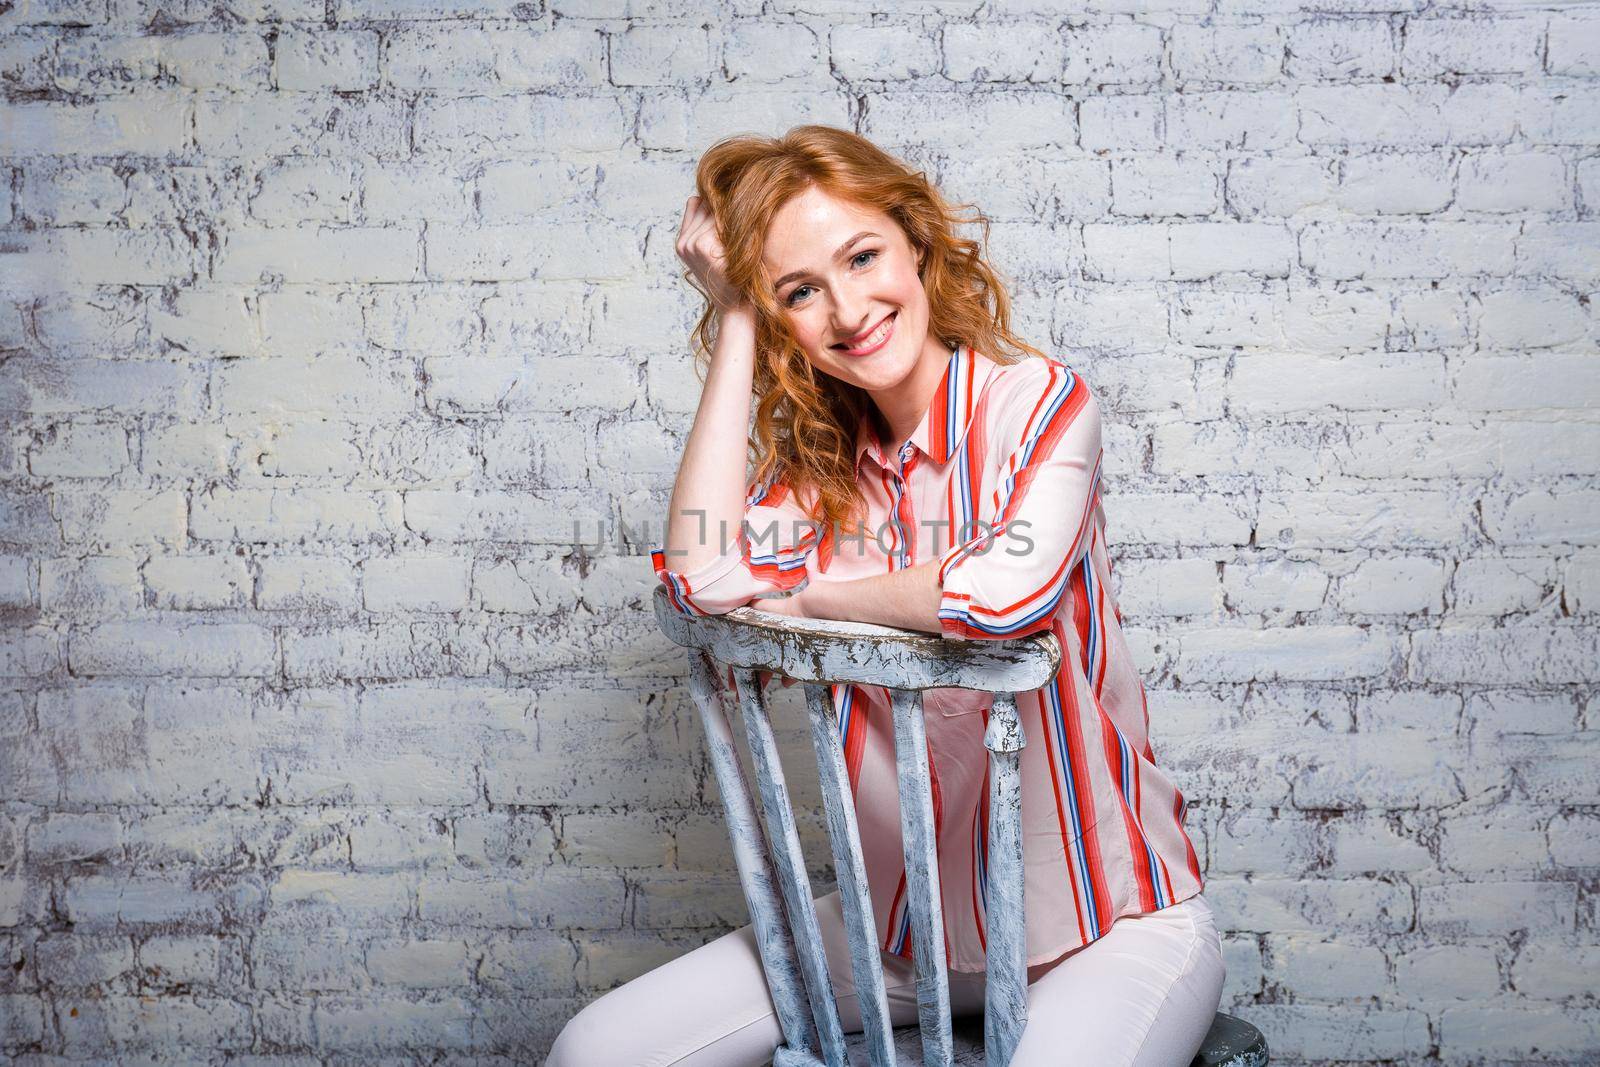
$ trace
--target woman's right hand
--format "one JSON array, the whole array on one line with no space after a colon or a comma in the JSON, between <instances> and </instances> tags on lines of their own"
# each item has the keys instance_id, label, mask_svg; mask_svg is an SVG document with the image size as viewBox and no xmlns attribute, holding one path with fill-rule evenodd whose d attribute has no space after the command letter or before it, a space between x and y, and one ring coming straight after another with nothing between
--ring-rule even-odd
<instances>
[{"instance_id":1,"label":"woman's right hand","mask_svg":"<svg viewBox=\"0 0 1600 1067\"><path fill-rule=\"evenodd\" d=\"M726 277L726 258L710 208L699 195L692 195L687 199L676 244L677 255L688 267L721 313L748 309L749 302L743 293L729 283Z\"/></svg>"}]
</instances>

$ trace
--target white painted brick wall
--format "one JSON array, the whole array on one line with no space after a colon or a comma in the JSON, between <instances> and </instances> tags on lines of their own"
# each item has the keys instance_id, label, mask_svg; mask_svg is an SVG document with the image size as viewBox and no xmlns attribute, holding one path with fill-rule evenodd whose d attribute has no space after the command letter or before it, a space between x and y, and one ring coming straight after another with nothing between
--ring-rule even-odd
<instances>
[{"instance_id":1,"label":"white painted brick wall","mask_svg":"<svg viewBox=\"0 0 1600 1067\"><path fill-rule=\"evenodd\" d=\"M1592 1063L1600 1059L1600 734L1600 324L1600 3L1154 1L1074 9L1043 0L224 0L22 0L0 7L0 983L0 1059L28 1064L124 1061L529 1063L587 1000L746 919L676 650L654 631L643 545L658 524L698 393L685 342L695 313L671 246L697 153L722 134L819 121L856 127L990 213L992 258L1013 283L1021 333L1085 371L1107 401L1107 503L1127 633L1149 683L1156 750L1186 792L1230 971L1224 1004L1267 1031L1277 1063ZM813 778L795 774L816 876L829 877ZM808 745L792 690L779 696L785 743L804 766Z\"/></svg>"}]
</instances>

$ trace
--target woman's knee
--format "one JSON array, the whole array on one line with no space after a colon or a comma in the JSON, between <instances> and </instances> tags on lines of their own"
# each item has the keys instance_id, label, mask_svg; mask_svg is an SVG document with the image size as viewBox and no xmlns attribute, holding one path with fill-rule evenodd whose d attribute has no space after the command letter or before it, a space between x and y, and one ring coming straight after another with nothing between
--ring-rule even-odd
<instances>
[{"instance_id":1,"label":"woman's knee","mask_svg":"<svg viewBox=\"0 0 1600 1067\"><path fill-rule=\"evenodd\" d=\"M737 1033L739 1041L761 1043L761 1022L773 1019L752 929L747 926L728 933L640 975L594 1000L571 1018L557 1036L546 1061L546 1067L667 1067L687 1058L715 1058L722 1043Z\"/></svg>"},{"instance_id":2,"label":"woman's knee","mask_svg":"<svg viewBox=\"0 0 1600 1067\"><path fill-rule=\"evenodd\" d=\"M621 988L605 994L588 1004L569 1019L557 1036L545 1061L545 1067L606 1067L611 1064L622 1064L637 1061L628 1059L628 1050L616 1047L617 1036L626 1033L626 1028L621 1026Z\"/></svg>"}]
</instances>

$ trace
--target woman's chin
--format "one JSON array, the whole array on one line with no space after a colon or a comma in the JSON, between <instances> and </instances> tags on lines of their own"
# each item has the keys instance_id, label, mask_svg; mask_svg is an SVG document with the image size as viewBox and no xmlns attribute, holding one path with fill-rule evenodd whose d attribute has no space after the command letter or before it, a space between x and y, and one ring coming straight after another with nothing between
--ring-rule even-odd
<instances>
[{"instance_id":1,"label":"woman's chin","mask_svg":"<svg viewBox=\"0 0 1600 1067\"><path fill-rule=\"evenodd\" d=\"M914 370L916 363L915 353L908 355L898 347L898 339L892 339L890 347L866 357L843 357L835 353L830 361L831 365L825 369L836 378L870 391L889 388L901 382Z\"/></svg>"}]
</instances>

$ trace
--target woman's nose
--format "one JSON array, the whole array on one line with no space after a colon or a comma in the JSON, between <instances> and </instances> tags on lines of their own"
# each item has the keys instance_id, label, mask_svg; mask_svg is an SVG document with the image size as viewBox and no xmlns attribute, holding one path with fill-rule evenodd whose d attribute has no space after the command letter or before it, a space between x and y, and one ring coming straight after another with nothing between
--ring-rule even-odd
<instances>
[{"instance_id":1,"label":"woman's nose","mask_svg":"<svg viewBox=\"0 0 1600 1067\"><path fill-rule=\"evenodd\" d=\"M853 297L847 294L840 294L834 298L832 325L836 341L846 340L859 334L871 325L867 320L867 302Z\"/></svg>"}]
</instances>

